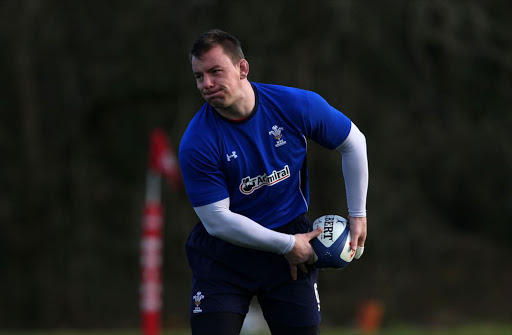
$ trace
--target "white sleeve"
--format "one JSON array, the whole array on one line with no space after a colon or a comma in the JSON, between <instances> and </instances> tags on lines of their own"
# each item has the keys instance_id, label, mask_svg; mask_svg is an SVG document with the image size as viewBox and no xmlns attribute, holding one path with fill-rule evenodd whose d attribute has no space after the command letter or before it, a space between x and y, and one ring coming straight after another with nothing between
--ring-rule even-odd
<instances>
[{"instance_id":1,"label":"white sleeve","mask_svg":"<svg viewBox=\"0 0 512 335\"><path fill-rule=\"evenodd\" d=\"M209 234L239 246L282 254L286 254L292 250L295 244L295 239L293 235L280 233L264 227L245 216L233 212L229 210L230 202L228 197L223 200L199 207L194 207L194 209Z\"/></svg>"},{"instance_id":2,"label":"white sleeve","mask_svg":"<svg viewBox=\"0 0 512 335\"><path fill-rule=\"evenodd\" d=\"M350 132L346 139L335 149L342 154L342 168L346 191L349 215L353 217L366 217L366 203L369 173L368 172L368 167L366 141L365 137L361 131L352 122Z\"/></svg>"}]
</instances>

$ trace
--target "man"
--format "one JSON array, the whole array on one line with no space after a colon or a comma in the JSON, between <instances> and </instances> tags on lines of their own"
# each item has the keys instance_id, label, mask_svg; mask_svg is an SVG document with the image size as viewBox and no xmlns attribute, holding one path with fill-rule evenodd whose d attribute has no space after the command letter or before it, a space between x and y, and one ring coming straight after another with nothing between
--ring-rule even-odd
<instances>
[{"instance_id":1,"label":"man","mask_svg":"<svg viewBox=\"0 0 512 335\"><path fill-rule=\"evenodd\" d=\"M188 196L201 222L195 226L187 241L187 255L193 275L191 313L192 334L239 334L252 297L257 296L265 318L273 335L280 334L309 335L318 333L320 318L320 306L317 288L318 270L312 266L314 254L309 241L319 235L321 230L311 231L311 225L305 215L309 204L306 164L307 139L312 139L327 148L341 152L343 175L345 179L352 241L358 258L362 252L366 236L366 198L368 175L365 137L351 121L315 93L288 87L255 83L248 81L249 66L236 37L219 30L211 30L201 35L191 48L190 59L197 86L206 102L190 122L180 144L179 159Z\"/></svg>"}]
</instances>

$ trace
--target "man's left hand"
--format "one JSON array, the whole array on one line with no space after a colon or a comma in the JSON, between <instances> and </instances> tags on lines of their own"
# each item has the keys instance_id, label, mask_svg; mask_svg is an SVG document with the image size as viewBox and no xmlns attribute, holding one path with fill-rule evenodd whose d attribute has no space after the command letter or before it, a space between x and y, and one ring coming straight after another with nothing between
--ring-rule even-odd
<instances>
[{"instance_id":1,"label":"man's left hand","mask_svg":"<svg viewBox=\"0 0 512 335\"><path fill-rule=\"evenodd\" d=\"M367 217L349 217L349 223L351 238L351 249L356 252L354 258L359 259L364 251L364 247L367 234Z\"/></svg>"}]
</instances>

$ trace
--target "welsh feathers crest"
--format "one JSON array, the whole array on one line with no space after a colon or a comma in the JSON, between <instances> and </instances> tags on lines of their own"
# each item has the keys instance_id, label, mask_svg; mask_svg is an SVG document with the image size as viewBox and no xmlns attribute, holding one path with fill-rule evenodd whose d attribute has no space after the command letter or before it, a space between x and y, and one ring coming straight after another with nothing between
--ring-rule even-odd
<instances>
[{"instance_id":1,"label":"welsh feathers crest","mask_svg":"<svg viewBox=\"0 0 512 335\"><path fill-rule=\"evenodd\" d=\"M269 135L273 135L276 140L280 140L282 137L282 135L283 127L279 127L276 125L275 124L270 132L269 130Z\"/></svg>"},{"instance_id":2,"label":"welsh feathers crest","mask_svg":"<svg viewBox=\"0 0 512 335\"><path fill-rule=\"evenodd\" d=\"M275 147L279 147L285 144L286 144L286 142L283 138L283 134L282 133L284 129L283 127L278 127L277 125L273 125L271 131L269 131L269 135L272 135L276 141L275 146Z\"/></svg>"}]
</instances>

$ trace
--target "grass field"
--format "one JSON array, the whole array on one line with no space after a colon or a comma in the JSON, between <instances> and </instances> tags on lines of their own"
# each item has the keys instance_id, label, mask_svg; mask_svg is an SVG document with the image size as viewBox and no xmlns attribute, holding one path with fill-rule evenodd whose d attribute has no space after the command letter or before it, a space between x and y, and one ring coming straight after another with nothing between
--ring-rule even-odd
<instances>
[{"instance_id":1,"label":"grass field","mask_svg":"<svg viewBox=\"0 0 512 335\"><path fill-rule=\"evenodd\" d=\"M350 329L336 329L330 328L321 329L320 335L412 335L512 335L512 325L508 326L474 325L470 326L438 329L430 328L429 329L412 327L396 327L384 329L376 333L365 333ZM56 330L34 331L4 331L0 330L0 335L141 335L142 333L138 330ZM161 335L190 335L188 328L183 330L164 330ZM253 335L270 335L263 333L261 334L250 334Z\"/></svg>"}]
</instances>

